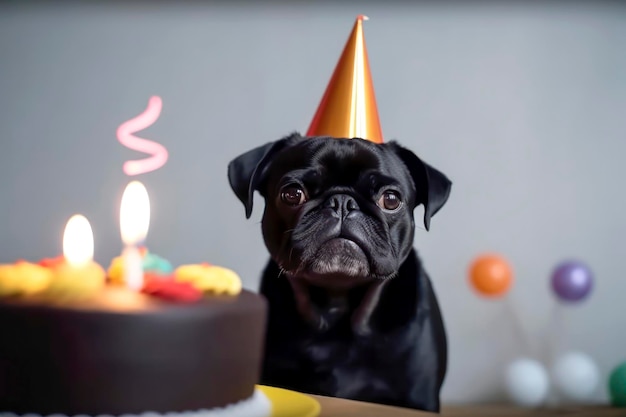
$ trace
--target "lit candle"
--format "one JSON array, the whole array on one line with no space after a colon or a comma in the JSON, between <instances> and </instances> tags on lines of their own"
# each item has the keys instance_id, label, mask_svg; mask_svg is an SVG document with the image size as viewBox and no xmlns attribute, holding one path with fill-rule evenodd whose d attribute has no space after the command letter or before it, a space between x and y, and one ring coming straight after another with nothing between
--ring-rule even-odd
<instances>
[{"instance_id":1,"label":"lit candle","mask_svg":"<svg viewBox=\"0 0 626 417\"><path fill-rule=\"evenodd\" d=\"M146 189L142 183L138 181L132 181L127 186L123 194L120 209L120 225L121 237L125 247L122 253L122 257L124 262L124 279L127 286L131 289L138 291L143 287L143 275L142 256L140 252L139 247L145 239L148 231L150 220L150 208L149 197Z\"/></svg>"},{"instance_id":2,"label":"lit candle","mask_svg":"<svg viewBox=\"0 0 626 417\"><path fill-rule=\"evenodd\" d=\"M93 233L89 222L83 215L74 215L68 221L65 228L63 238L63 251L64 257L69 266L80 268L86 266L93 260L94 250L94 244Z\"/></svg>"},{"instance_id":3,"label":"lit candle","mask_svg":"<svg viewBox=\"0 0 626 417\"><path fill-rule=\"evenodd\" d=\"M91 227L87 219L81 215L74 215L68 221L65 228L63 238L63 261L51 266L53 277L49 287L46 292L51 295L56 296L90 295L101 289L105 284L105 273L102 267L93 261L94 247L94 241Z\"/></svg>"}]
</instances>

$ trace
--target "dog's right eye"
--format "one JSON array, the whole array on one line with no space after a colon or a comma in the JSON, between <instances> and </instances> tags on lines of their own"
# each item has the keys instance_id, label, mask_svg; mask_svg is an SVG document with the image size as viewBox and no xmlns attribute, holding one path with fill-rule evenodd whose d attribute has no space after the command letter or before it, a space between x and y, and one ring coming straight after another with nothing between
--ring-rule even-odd
<instances>
[{"instance_id":1,"label":"dog's right eye","mask_svg":"<svg viewBox=\"0 0 626 417\"><path fill-rule=\"evenodd\" d=\"M283 189L281 193L281 200L285 203L289 205L294 206L302 204L306 201L306 197L303 189L297 186L288 186Z\"/></svg>"}]
</instances>

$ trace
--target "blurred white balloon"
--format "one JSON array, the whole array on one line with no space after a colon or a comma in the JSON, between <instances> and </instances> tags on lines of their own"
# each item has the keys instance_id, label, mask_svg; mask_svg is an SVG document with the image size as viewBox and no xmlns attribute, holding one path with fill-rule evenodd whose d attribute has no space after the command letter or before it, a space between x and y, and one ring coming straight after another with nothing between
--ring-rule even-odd
<instances>
[{"instance_id":1,"label":"blurred white balloon","mask_svg":"<svg viewBox=\"0 0 626 417\"><path fill-rule=\"evenodd\" d=\"M570 400L581 401L588 400L594 393L600 382L600 374L597 366L591 357L581 352L569 352L560 356L554 363L551 370L551 375L555 386L559 393Z\"/></svg>"},{"instance_id":2,"label":"blurred white balloon","mask_svg":"<svg viewBox=\"0 0 626 417\"><path fill-rule=\"evenodd\" d=\"M508 367L505 374L505 382L508 395L515 404L526 407L535 407L544 403L548 394L549 388L549 379L548 374L543 365L539 362L535 360L527 358L521 358L512 362Z\"/></svg>"}]
</instances>

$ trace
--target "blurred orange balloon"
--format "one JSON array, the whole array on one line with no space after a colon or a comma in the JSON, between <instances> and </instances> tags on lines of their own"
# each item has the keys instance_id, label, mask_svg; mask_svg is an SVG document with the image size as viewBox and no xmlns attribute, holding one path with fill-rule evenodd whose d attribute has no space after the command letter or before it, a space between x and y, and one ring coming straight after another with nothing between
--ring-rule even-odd
<instances>
[{"instance_id":1,"label":"blurred orange balloon","mask_svg":"<svg viewBox=\"0 0 626 417\"><path fill-rule=\"evenodd\" d=\"M469 271L470 282L474 289L482 295L490 297L499 297L504 295L509 289L513 281L513 273L511 268L507 261L501 256L494 254L485 254L476 258L471 265Z\"/></svg>"}]
</instances>

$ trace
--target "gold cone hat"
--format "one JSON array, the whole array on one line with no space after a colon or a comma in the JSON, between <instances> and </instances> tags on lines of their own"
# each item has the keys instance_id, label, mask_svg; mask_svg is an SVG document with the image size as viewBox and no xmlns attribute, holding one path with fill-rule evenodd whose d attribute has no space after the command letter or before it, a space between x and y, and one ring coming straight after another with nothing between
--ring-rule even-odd
<instances>
[{"instance_id":1,"label":"gold cone hat","mask_svg":"<svg viewBox=\"0 0 626 417\"><path fill-rule=\"evenodd\" d=\"M383 137L379 119L374 90L363 31L363 20L367 20L367 16L359 15L334 71L307 133L307 136L330 136L338 138L352 138L356 137L369 140L376 143L383 143Z\"/></svg>"}]
</instances>

